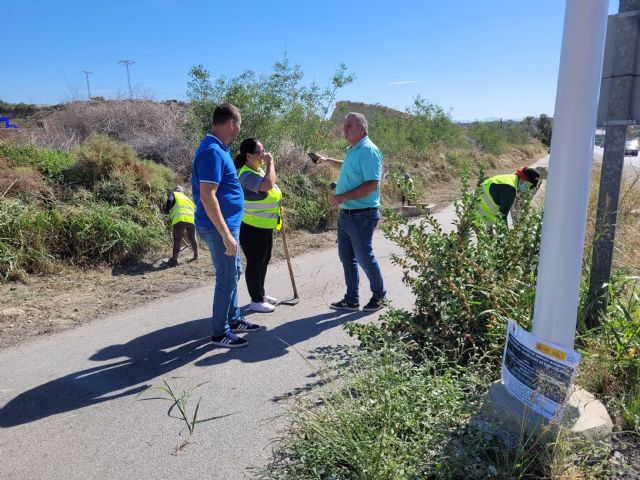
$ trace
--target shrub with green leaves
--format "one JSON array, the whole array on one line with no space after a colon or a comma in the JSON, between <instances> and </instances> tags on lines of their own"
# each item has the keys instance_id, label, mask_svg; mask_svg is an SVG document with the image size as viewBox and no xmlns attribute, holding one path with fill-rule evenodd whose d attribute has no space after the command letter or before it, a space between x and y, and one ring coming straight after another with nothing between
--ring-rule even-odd
<instances>
[{"instance_id":1,"label":"shrub with green leaves","mask_svg":"<svg viewBox=\"0 0 640 480\"><path fill-rule=\"evenodd\" d=\"M445 234L434 216L427 214L416 223L390 212L383 228L386 236L398 244L405 253L393 256L393 261L404 269L404 280L410 287L415 297L415 308L411 311L393 308L383 316L381 322L364 325L348 325L365 347L377 347L398 338L415 347L417 351L433 348L446 351L452 361L463 361L475 352L501 354L507 318L512 318L525 327L529 326L532 311L541 232L541 214L530 207L530 198L525 200L517 221L512 229L508 229L505 223L499 222L492 229L478 222L476 216L479 188L470 194L465 181L461 201L456 204L457 220L453 231Z\"/></svg>"},{"instance_id":2,"label":"shrub with green leaves","mask_svg":"<svg viewBox=\"0 0 640 480\"><path fill-rule=\"evenodd\" d=\"M430 102L417 95L412 106L406 109L406 115L399 112L392 114L382 109L373 109L368 119L369 123L369 131L376 144L383 148L386 157L403 158L424 158L430 150L445 146L451 147L463 144L463 130L453 122L449 113L445 112L441 107Z\"/></svg>"}]
</instances>

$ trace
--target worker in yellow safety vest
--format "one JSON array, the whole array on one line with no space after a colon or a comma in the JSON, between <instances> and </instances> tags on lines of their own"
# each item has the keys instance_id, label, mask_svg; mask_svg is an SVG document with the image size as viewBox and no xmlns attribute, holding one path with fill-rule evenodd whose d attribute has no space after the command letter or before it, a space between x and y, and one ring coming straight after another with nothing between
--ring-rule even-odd
<instances>
[{"instance_id":1,"label":"worker in yellow safety vest","mask_svg":"<svg viewBox=\"0 0 640 480\"><path fill-rule=\"evenodd\" d=\"M245 277L251 300L249 309L256 312L266 313L273 312L278 300L265 293L265 281L268 265L271 257L273 244L273 231L282 227L281 209L282 193L276 184L276 172L273 158L270 153L266 153L261 142L253 138L247 138L240 144L240 152L235 158L235 164L238 171L238 178L244 192L244 211L240 231L240 244L247 261L245 272Z\"/></svg>"},{"instance_id":2,"label":"worker in yellow safety vest","mask_svg":"<svg viewBox=\"0 0 640 480\"><path fill-rule=\"evenodd\" d=\"M481 187L478 208L478 215L485 222L490 225L496 223L496 219L501 219L505 222L509 212L512 207L518 192L525 192L531 189L537 189L540 176L539 172L529 167L524 167L511 174L498 175L489 178L484 181Z\"/></svg>"},{"instance_id":3,"label":"worker in yellow safety vest","mask_svg":"<svg viewBox=\"0 0 640 480\"><path fill-rule=\"evenodd\" d=\"M169 192L165 211L169 213L169 217L172 226L173 240L173 253L168 262L169 267L178 265L178 258L184 234L186 231L188 241L193 251L193 256L192 261L197 260L198 256L198 248L195 233L194 217L195 211L195 206L193 201L184 193L184 189L181 185L177 185L173 191Z\"/></svg>"}]
</instances>

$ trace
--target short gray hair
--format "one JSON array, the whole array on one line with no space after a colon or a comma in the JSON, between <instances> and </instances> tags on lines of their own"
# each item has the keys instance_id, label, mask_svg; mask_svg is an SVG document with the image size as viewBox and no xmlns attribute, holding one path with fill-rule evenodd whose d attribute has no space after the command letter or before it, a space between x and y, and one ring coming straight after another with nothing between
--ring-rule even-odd
<instances>
[{"instance_id":1,"label":"short gray hair","mask_svg":"<svg viewBox=\"0 0 640 480\"><path fill-rule=\"evenodd\" d=\"M354 112L350 112L345 116L345 120L350 117L354 117L359 125L364 129L365 133L368 133L368 122L366 118L362 113Z\"/></svg>"}]
</instances>

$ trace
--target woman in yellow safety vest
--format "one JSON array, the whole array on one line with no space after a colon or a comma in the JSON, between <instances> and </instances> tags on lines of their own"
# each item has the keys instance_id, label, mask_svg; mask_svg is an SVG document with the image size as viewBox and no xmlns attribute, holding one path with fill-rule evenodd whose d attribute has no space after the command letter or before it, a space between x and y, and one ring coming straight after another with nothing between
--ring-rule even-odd
<instances>
[{"instance_id":1,"label":"woman in yellow safety vest","mask_svg":"<svg viewBox=\"0 0 640 480\"><path fill-rule=\"evenodd\" d=\"M517 192L524 192L531 188L537 188L540 175L538 171L528 167L524 167L513 174L498 175L489 178L483 182L479 200L478 211L479 216L488 224L494 224L498 218L506 221L507 216L515 200Z\"/></svg>"},{"instance_id":2,"label":"woman in yellow safety vest","mask_svg":"<svg viewBox=\"0 0 640 480\"><path fill-rule=\"evenodd\" d=\"M243 217L240 232L240 244L247 260L245 277L249 293L251 297L250 310L264 313L273 312L278 300L266 294L264 286L268 265L272 254L273 238L273 230L282 228L281 207L282 193L275 183L276 179L275 165L271 153L265 153L264 146L257 139L249 138L240 143L240 152L235 158L239 181L243 188L245 200Z\"/></svg>"}]
</instances>

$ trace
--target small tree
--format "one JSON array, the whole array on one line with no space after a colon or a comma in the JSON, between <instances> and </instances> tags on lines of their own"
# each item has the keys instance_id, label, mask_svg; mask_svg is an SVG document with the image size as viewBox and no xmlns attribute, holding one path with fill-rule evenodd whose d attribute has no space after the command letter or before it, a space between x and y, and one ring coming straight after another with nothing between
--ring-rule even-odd
<instances>
[{"instance_id":1,"label":"small tree","mask_svg":"<svg viewBox=\"0 0 640 480\"><path fill-rule=\"evenodd\" d=\"M548 147L551 143L552 131L552 118L545 114L541 114L536 122L536 130L535 137Z\"/></svg>"},{"instance_id":2,"label":"small tree","mask_svg":"<svg viewBox=\"0 0 640 480\"><path fill-rule=\"evenodd\" d=\"M259 137L271 151L280 151L288 141L303 149L323 147L327 142L330 125L327 114L334 102L337 91L353 81L354 75L348 74L345 64L339 65L329 85L323 89L314 82L308 87L301 84L304 76L300 65L290 63L286 55L282 60L275 63L270 74L258 76L254 71L247 71L232 80L221 77L212 82L209 72L200 65L194 66L189 73L190 79L188 83L187 94L191 101L191 128L195 135L201 136L209 130L212 114L215 106L225 101L233 103L240 109L243 120L243 137Z\"/></svg>"}]
</instances>

